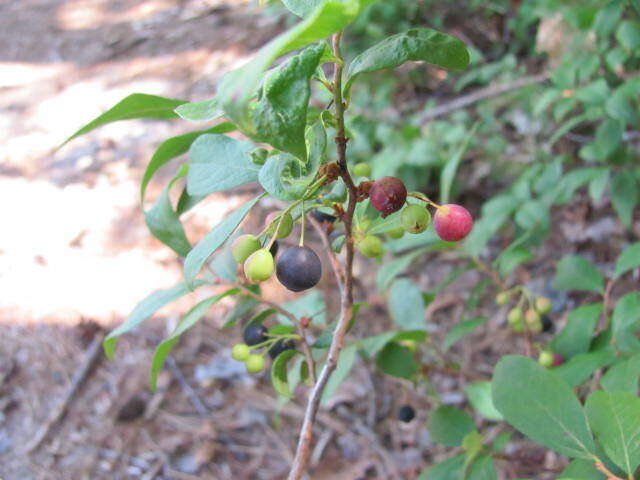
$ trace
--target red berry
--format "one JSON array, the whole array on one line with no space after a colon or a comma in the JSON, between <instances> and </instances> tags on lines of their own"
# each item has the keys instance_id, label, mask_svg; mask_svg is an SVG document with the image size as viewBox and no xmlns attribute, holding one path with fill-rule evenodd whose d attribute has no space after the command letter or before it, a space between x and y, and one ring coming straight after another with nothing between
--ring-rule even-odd
<instances>
[{"instance_id":1,"label":"red berry","mask_svg":"<svg viewBox=\"0 0 640 480\"><path fill-rule=\"evenodd\" d=\"M370 202L374 208L381 212L384 217L401 209L406 202L407 192L405 185L401 180L395 177L383 177L372 184L369 194Z\"/></svg>"},{"instance_id":2,"label":"red berry","mask_svg":"<svg viewBox=\"0 0 640 480\"><path fill-rule=\"evenodd\" d=\"M462 206L454 204L447 204L438 208L434 216L434 226L438 235L442 240L449 241L458 241L466 237L471 230L473 225L473 220L469 212Z\"/></svg>"}]
</instances>

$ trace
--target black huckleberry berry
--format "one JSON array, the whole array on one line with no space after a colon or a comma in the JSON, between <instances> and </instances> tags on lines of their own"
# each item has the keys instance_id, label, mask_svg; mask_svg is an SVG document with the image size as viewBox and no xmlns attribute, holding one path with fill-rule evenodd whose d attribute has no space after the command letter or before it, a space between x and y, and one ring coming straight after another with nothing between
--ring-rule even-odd
<instances>
[{"instance_id":1,"label":"black huckleberry berry","mask_svg":"<svg viewBox=\"0 0 640 480\"><path fill-rule=\"evenodd\" d=\"M555 330L553 322L551 318L547 315L542 315L541 317L542 329L543 332L552 332Z\"/></svg>"},{"instance_id":2,"label":"black huckleberry berry","mask_svg":"<svg viewBox=\"0 0 640 480\"><path fill-rule=\"evenodd\" d=\"M278 241L274 241L274 242L269 251L273 257L274 258L276 258L279 248L279 244Z\"/></svg>"},{"instance_id":3,"label":"black huckleberry berry","mask_svg":"<svg viewBox=\"0 0 640 480\"><path fill-rule=\"evenodd\" d=\"M310 213L313 218L318 222L322 224L323 222L334 223L337 219L338 218L334 216L323 212L319 210L312 210Z\"/></svg>"},{"instance_id":4,"label":"black huckleberry berry","mask_svg":"<svg viewBox=\"0 0 640 480\"><path fill-rule=\"evenodd\" d=\"M276 266L276 275L281 284L291 291L298 292L314 287L320 280L322 273L322 267L320 259L312 249L300 246L287 248L279 257Z\"/></svg>"},{"instance_id":5,"label":"black huckleberry berry","mask_svg":"<svg viewBox=\"0 0 640 480\"><path fill-rule=\"evenodd\" d=\"M409 405L403 405L398 411L397 418L401 421L407 423L411 422L415 417L415 410Z\"/></svg>"},{"instance_id":6,"label":"black huckleberry berry","mask_svg":"<svg viewBox=\"0 0 640 480\"><path fill-rule=\"evenodd\" d=\"M266 338L267 328L262 325L263 324L255 323L248 326L244 329L243 336L244 341L246 345L251 346L256 345L263 342L268 339Z\"/></svg>"},{"instance_id":7,"label":"black huckleberry berry","mask_svg":"<svg viewBox=\"0 0 640 480\"><path fill-rule=\"evenodd\" d=\"M275 359L279 355L286 350L290 350L295 348L295 342L292 340L279 340L270 348L268 352L271 359Z\"/></svg>"}]
</instances>

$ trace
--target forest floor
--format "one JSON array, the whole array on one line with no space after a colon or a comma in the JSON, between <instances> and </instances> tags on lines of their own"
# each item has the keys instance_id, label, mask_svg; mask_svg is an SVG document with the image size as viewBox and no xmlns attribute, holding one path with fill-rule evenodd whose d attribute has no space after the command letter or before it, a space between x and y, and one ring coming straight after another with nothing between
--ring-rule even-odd
<instances>
[{"instance_id":1,"label":"forest floor","mask_svg":"<svg viewBox=\"0 0 640 480\"><path fill-rule=\"evenodd\" d=\"M226 0L12 0L0 2L0 201L3 219L0 252L0 480L89 479L282 479L289 468L304 407L305 388L299 389L297 399L281 409L266 375L250 376L229 355L230 346L239 340L240 328L219 330L234 305L222 301L182 340L161 375L158 393L148 391L148 372L154 347L191 303L207 293L199 292L162 310L159 316L120 340L115 361L108 361L92 347L104 332L120 322L140 299L155 289L168 287L181 280L181 265L172 252L148 235L139 201L139 181L156 144L193 127L185 122L168 123L132 121L109 125L54 152L53 148L81 125L133 91L196 100L212 96L218 77L240 64L284 26L284 16L263 15L254 3ZM312 458L313 479L413 478L428 465L443 458L444 450L433 445L424 427L430 397L375 373L360 359L351 377L322 411ZM490 318L486 329L465 349L455 350L452 360L468 366L475 378L487 379L508 333L500 329L505 311L481 303L478 312ZM507 453L512 461L501 477L555 478L563 463L557 456L515 438ZM458 317L480 273L472 271L462 275L427 310L436 336L443 334L452 318ZM194 241L254 192L251 186L226 195L215 195L188 217L188 236ZM584 234L586 214L579 203L563 214L564 232L549 241L549 258L556 258L572 227L582 243L621 234L611 215L603 215L598 228ZM374 292L355 332L380 333L389 323L384 299ZM434 374L434 383L444 404L463 404L465 379L462 375ZM443 254L429 256L429 275L418 275L424 289L438 284L456 266L454 258ZM357 259L358 299L373 291L374 262ZM48 419L64 401L66 391L84 366L89 371L59 422L49 425ZM406 426L393 419L397 405L408 401L418 408L418 418ZM153 199L175 170L175 162L162 170L147 193ZM267 283L264 295L275 301L291 300L275 283ZM550 278L554 270L542 252L537 278ZM328 316L335 314L335 294L327 294ZM333 291L332 276L324 275L322 291ZM561 310L572 298L557 298ZM250 218L249 229L262 221ZM606 248L599 255L608 262Z\"/></svg>"}]
</instances>

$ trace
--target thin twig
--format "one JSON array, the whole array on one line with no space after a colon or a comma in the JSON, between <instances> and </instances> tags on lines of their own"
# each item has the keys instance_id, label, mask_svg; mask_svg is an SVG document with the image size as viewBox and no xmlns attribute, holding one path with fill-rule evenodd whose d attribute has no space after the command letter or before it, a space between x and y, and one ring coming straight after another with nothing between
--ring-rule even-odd
<instances>
[{"instance_id":1,"label":"thin twig","mask_svg":"<svg viewBox=\"0 0 640 480\"><path fill-rule=\"evenodd\" d=\"M200 415L204 416L209 414L209 410L193 389L189 384L179 368L174 358L170 355L166 358L166 362L170 369L188 398Z\"/></svg>"},{"instance_id":2,"label":"thin twig","mask_svg":"<svg viewBox=\"0 0 640 480\"><path fill-rule=\"evenodd\" d=\"M333 250L327 233L317 221L310 215L308 215L308 220L317 232L321 239L323 246L327 252L330 261L340 290L344 289L343 288L345 274L342 266L338 260Z\"/></svg>"},{"instance_id":3,"label":"thin twig","mask_svg":"<svg viewBox=\"0 0 640 480\"><path fill-rule=\"evenodd\" d=\"M349 194L347 210L343 216L343 221L345 225L346 245L346 256L345 279L341 295L341 307L340 318L334 332L326 362L309 396L295 457L292 468L288 476L288 480L299 480L305 472L311 450L313 428L317 414L322 394L331 375L336 368L339 355L343 347L346 334L352 314L353 294L353 268L354 246L352 234L352 221L356 206L357 190L348 171L346 161L346 149L347 139L345 134L344 115L344 105L342 97L342 80L343 62L339 61L335 63L334 79L333 83L334 87L335 113L337 134L335 138L338 156L337 162L341 170L340 176L345 183ZM333 35L333 45L334 55L340 60L340 50L341 32Z\"/></svg>"},{"instance_id":4,"label":"thin twig","mask_svg":"<svg viewBox=\"0 0 640 480\"><path fill-rule=\"evenodd\" d=\"M546 72L539 74L520 78L508 83L486 87L475 91L467 95L462 96L450 102L441 105L429 110L419 117L418 123L423 123L440 116L445 115L459 109L464 108L477 102L491 97L500 95L519 88L538 83L544 82L550 77L550 73Z\"/></svg>"},{"instance_id":5,"label":"thin twig","mask_svg":"<svg viewBox=\"0 0 640 480\"><path fill-rule=\"evenodd\" d=\"M97 333L86 352L83 361L72 377L71 381L67 388L59 405L53 409L47 420L38 430L30 443L26 446L25 451L28 453L32 452L40 446L51 430L63 417L67 411L70 403L73 399L95 364L102 358L101 351L101 347L104 337L104 333Z\"/></svg>"}]
</instances>

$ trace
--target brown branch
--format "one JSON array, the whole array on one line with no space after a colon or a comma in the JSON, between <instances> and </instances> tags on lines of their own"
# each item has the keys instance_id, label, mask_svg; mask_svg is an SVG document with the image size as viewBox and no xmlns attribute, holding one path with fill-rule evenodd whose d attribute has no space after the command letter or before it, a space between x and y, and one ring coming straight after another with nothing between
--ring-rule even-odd
<instances>
[{"instance_id":1,"label":"brown branch","mask_svg":"<svg viewBox=\"0 0 640 480\"><path fill-rule=\"evenodd\" d=\"M625 480L617 476L608 470L606 466L601 462L596 460L595 464L595 468L605 475L607 479L608 480ZM634 480L632 476L629 476L630 480Z\"/></svg>"},{"instance_id":2,"label":"brown branch","mask_svg":"<svg viewBox=\"0 0 640 480\"><path fill-rule=\"evenodd\" d=\"M326 362L309 396L294 461L287 480L298 480L303 476L310 456L313 433L313 429L322 395L329 379L336 367L339 356L344 344L345 337L352 314L353 294L353 269L354 245L352 235L352 221L355 210L357 198L357 190L347 169L346 160L346 149L347 139L345 134L344 115L344 105L342 97L342 79L343 63L339 60L335 65L333 88L336 117L337 133L335 139L338 155L338 164L341 168L340 176L345 183L349 192L348 206L343 218L345 226L346 244L346 255L345 278L343 288L341 292L341 307L340 318L334 332ZM340 60L340 50L341 32L333 36L333 45L334 55Z\"/></svg>"}]
</instances>

